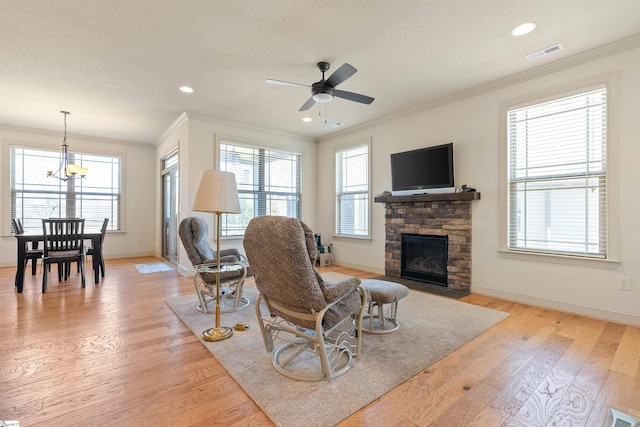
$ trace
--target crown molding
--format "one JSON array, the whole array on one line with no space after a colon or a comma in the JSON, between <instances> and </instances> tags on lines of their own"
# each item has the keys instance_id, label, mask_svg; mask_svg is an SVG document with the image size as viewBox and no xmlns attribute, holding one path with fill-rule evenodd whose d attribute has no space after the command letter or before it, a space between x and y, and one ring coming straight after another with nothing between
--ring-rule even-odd
<instances>
[{"instance_id":1,"label":"crown molding","mask_svg":"<svg viewBox=\"0 0 640 427\"><path fill-rule=\"evenodd\" d=\"M186 112L182 112L174 122L158 137L154 143L155 146L159 146L165 139L185 122L189 120Z\"/></svg>"}]
</instances>

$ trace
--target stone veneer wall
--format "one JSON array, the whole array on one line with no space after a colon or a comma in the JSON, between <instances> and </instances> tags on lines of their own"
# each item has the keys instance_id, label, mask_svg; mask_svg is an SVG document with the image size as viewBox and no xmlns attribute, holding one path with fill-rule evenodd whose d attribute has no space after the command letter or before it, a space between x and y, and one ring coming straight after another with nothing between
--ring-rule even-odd
<instances>
[{"instance_id":1,"label":"stone veneer wall","mask_svg":"<svg viewBox=\"0 0 640 427\"><path fill-rule=\"evenodd\" d=\"M471 200L479 199L479 193L472 195L473 199L465 200L419 200L429 197L411 196L397 197L389 196L380 198L375 200L385 202L386 213L385 218L386 235L385 254L385 275L393 277L401 277L401 234L408 234L448 236L448 288L469 293L471 281ZM400 200L396 202L388 200Z\"/></svg>"}]
</instances>

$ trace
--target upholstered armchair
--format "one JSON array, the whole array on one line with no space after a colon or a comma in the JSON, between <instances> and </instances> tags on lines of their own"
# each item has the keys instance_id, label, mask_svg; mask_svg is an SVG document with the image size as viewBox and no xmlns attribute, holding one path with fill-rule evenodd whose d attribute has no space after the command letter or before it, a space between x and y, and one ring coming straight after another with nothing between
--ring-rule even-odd
<instances>
[{"instance_id":1,"label":"upholstered armchair","mask_svg":"<svg viewBox=\"0 0 640 427\"><path fill-rule=\"evenodd\" d=\"M220 307L222 313L238 310L249 306L249 300L242 296L244 280L250 272L248 261L237 249L220 250L220 260L223 264L237 264L243 267L239 270L224 272L220 274L221 289L220 294ZM197 217L187 217L179 224L179 234L184 247L193 266L208 266L214 269L217 265L218 256L207 241L208 227L204 219ZM216 289L216 276L212 273L202 273L194 275L194 284L200 302L196 309L205 313L215 312Z\"/></svg>"},{"instance_id":2,"label":"upholstered armchair","mask_svg":"<svg viewBox=\"0 0 640 427\"><path fill-rule=\"evenodd\" d=\"M366 307L366 292L359 279L352 277L335 283L325 282L314 266L317 256L317 247L313 232L301 221L292 218L273 216L263 216L252 219L245 232L244 245L248 259L251 264L259 294L255 304L256 313L267 351L273 353L273 364L277 371L292 379L308 381L329 380L345 373L360 356L363 314Z\"/></svg>"}]
</instances>

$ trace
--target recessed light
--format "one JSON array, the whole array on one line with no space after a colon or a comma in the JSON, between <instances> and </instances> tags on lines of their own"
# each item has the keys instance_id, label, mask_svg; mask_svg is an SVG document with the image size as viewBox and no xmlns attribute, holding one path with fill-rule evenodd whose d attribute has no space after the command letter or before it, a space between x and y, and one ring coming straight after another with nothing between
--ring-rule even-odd
<instances>
[{"instance_id":1,"label":"recessed light","mask_svg":"<svg viewBox=\"0 0 640 427\"><path fill-rule=\"evenodd\" d=\"M520 36L525 35L531 32L536 28L536 24L531 22L527 22L519 25L512 30L512 35L516 36Z\"/></svg>"},{"instance_id":2,"label":"recessed light","mask_svg":"<svg viewBox=\"0 0 640 427\"><path fill-rule=\"evenodd\" d=\"M182 86L181 88L180 86L180 91L181 91L185 93L192 93L193 91L194 90L190 87L186 86Z\"/></svg>"},{"instance_id":3,"label":"recessed light","mask_svg":"<svg viewBox=\"0 0 640 427\"><path fill-rule=\"evenodd\" d=\"M305 117L301 120L304 122L311 122L312 120L313 119L309 117Z\"/></svg>"}]
</instances>

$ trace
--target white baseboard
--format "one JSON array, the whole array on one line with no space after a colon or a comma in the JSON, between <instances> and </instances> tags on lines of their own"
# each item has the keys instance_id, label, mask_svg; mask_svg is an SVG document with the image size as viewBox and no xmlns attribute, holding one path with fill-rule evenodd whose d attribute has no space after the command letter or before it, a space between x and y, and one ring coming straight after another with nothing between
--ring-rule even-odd
<instances>
[{"instance_id":1,"label":"white baseboard","mask_svg":"<svg viewBox=\"0 0 640 427\"><path fill-rule=\"evenodd\" d=\"M110 259L132 258L145 257L153 257L162 258L159 256L154 252L132 252L130 253L124 253L112 254L108 256L104 255L105 260Z\"/></svg>"},{"instance_id":2,"label":"white baseboard","mask_svg":"<svg viewBox=\"0 0 640 427\"><path fill-rule=\"evenodd\" d=\"M470 290L472 294L483 295L536 306L582 315L590 317L623 324L636 326L640 326L640 315L578 304L569 302L543 298L531 295L511 292L488 287L472 285Z\"/></svg>"},{"instance_id":3,"label":"white baseboard","mask_svg":"<svg viewBox=\"0 0 640 427\"><path fill-rule=\"evenodd\" d=\"M189 269L187 268L182 265L178 265L177 268L178 273L186 277L194 276L194 273L192 269Z\"/></svg>"}]
</instances>

